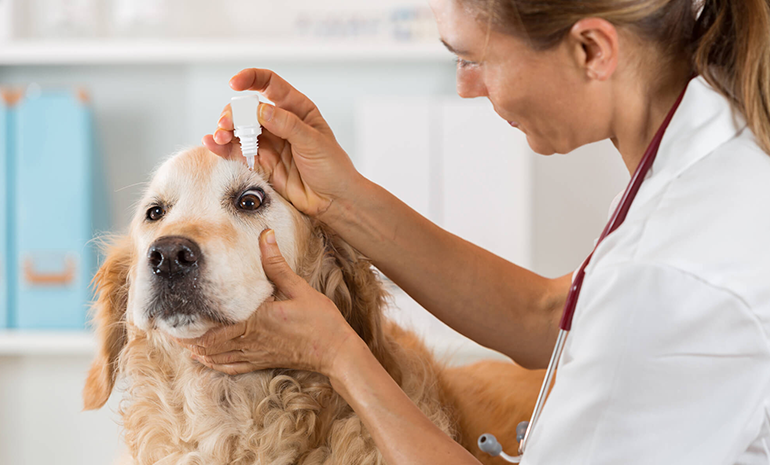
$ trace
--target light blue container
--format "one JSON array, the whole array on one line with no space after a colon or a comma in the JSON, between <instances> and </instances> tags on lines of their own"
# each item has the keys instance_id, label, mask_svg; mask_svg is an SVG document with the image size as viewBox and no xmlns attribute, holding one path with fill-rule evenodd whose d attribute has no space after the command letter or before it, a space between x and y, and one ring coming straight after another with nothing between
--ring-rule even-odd
<instances>
[{"instance_id":1,"label":"light blue container","mask_svg":"<svg viewBox=\"0 0 770 465\"><path fill-rule=\"evenodd\" d=\"M35 96L27 96L17 104L12 130L14 138L12 231L14 244L13 307L10 311L12 326L22 329L83 329L91 295L89 284L94 268L95 254L90 242L93 232L93 142L91 118L88 104L75 91L43 92Z\"/></svg>"},{"instance_id":2,"label":"light blue container","mask_svg":"<svg viewBox=\"0 0 770 465\"><path fill-rule=\"evenodd\" d=\"M9 264L8 260L10 247L8 233L8 208L9 184L8 165L9 159L8 154L11 142L8 137L9 117L10 108L5 98L0 98L0 329L7 328L9 324L9 308L10 300L9 291Z\"/></svg>"}]
</instances>

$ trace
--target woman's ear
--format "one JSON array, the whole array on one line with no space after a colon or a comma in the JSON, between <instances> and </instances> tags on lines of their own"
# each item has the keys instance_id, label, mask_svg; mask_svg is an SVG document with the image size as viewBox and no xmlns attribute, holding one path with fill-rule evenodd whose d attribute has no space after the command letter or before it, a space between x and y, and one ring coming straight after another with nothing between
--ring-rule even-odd
<instances>
[{"instance_id":1,"label":"woman's ear","mask_svg":"<svg viewBox=\"0 0 770 465\"><path fill-rule=\"evenodd\" d=\"M96 300L92 308L92 323L95 327L97 343L97 354L90 369L83 392L84 410L98 409L106 403L114 386L118 370L118 358L122 349L126 343L126 314L129 282L128 277L133 259L133 250L131 242L126 236L113 241L104 247L106 258L92 281L96 294Z\"/></svg>"},{"instance_id":2,"label":"woman's ear","mask_svg":"<svg viewBox=\"0 0 770 465\"><path fill-rule=\"evenodd\" d=\"M575 63L578 69L582 70L589 79L604 81L610 78L617 68L619 57L619 40L617 30L613 24L601 18L584 18L573 25L569 34L569 40L573 46Z\"/></svg>"},{"instance_id":3,"label":"woman's ear","mask_svg":"<svg viewBox=\"0 0 770 465\"><path fill-rule=\"evenodd\" d=\"M392 353L390 342L383 330L383 310L385 305L386 293L382 283L372 267L371 262L341 238L320 223L315 223L313 230L317 239L305 255L305 263L300 274L307 278L311 286L331 299L351 326L369 347L375 356L396 381L400 383L401 375Z\"/></svg>"}]
</instances>

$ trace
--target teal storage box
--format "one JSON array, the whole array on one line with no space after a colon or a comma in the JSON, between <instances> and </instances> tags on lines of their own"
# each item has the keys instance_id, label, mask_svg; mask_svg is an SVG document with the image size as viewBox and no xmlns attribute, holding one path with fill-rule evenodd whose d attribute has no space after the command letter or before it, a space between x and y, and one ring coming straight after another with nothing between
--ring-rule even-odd
<instances>
[{"instance_id":1,"label":"teal storage box","mask_svg":"<svg viewBox=\"0 0 770 465\"><path fill-rule=\"evenodd\" d=\"M14 144L13 157L12 232L14 244L13 257L13 306L10 317L13 326L22 329L84 329L87 309L91 296L89 285L94 269L95 256L91 240L93 233L93 154L91 114L83 94L68 91L39 91L33 96L28 94L16 106L12 130Z\"/></svg>"},{"instance_id":2,"label":"teal storage box","mask_svg":"<svg viewBox=\"0 0 770 465\"><path fill-rule=\"evenodd\" d=\"M9 289L9 250L10 245L8 232L9 226L8 217L9 195L9 177L8 168L10 143L9 136L9 119L10 107L6 94L2 93L3 97L0 101L0 222L0 329L7 328L9 324L9 309L10 302Z\"/></svg>"}]
</instances>

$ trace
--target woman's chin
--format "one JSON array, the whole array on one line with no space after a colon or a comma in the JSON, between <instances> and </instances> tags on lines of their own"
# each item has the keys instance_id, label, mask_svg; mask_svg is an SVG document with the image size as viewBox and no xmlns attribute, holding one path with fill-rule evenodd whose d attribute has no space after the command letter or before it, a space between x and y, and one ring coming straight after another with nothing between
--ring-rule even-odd
<instances>
[{"instance_id":1,"label":"woman's chin","mask_svg":"<svg viewBox=\"0 0 770 465\"><path fill-rule=\"evenodd\" d=\"M532 151L538 154L543 155L552 155L557 153L551 145L535 137L532 137L528 134L526 134L528 144Z\"/></svg>"}]
</instances>

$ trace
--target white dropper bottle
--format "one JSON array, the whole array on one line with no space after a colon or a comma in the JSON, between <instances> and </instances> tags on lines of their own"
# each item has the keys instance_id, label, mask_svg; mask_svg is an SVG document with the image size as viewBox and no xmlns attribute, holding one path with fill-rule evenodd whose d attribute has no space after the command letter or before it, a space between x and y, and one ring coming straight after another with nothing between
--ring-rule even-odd
<instances>
[{"instance_id":1,"label":"white dropper bottle","mask_svg":"<svg viewBox=\"0 0 770 465\"><path fill-rule=\"evenodd\" d=\"M256 156L258 151L258 141L257 137L261 134L261 126L258 120L257 114L259 103L259 95L255 93L233 97L231 100L231 106L234 129L234 136L239 138L241 147L242 155L246 158L249 169L253 170Z\"/></svg>"}]
</instances>

